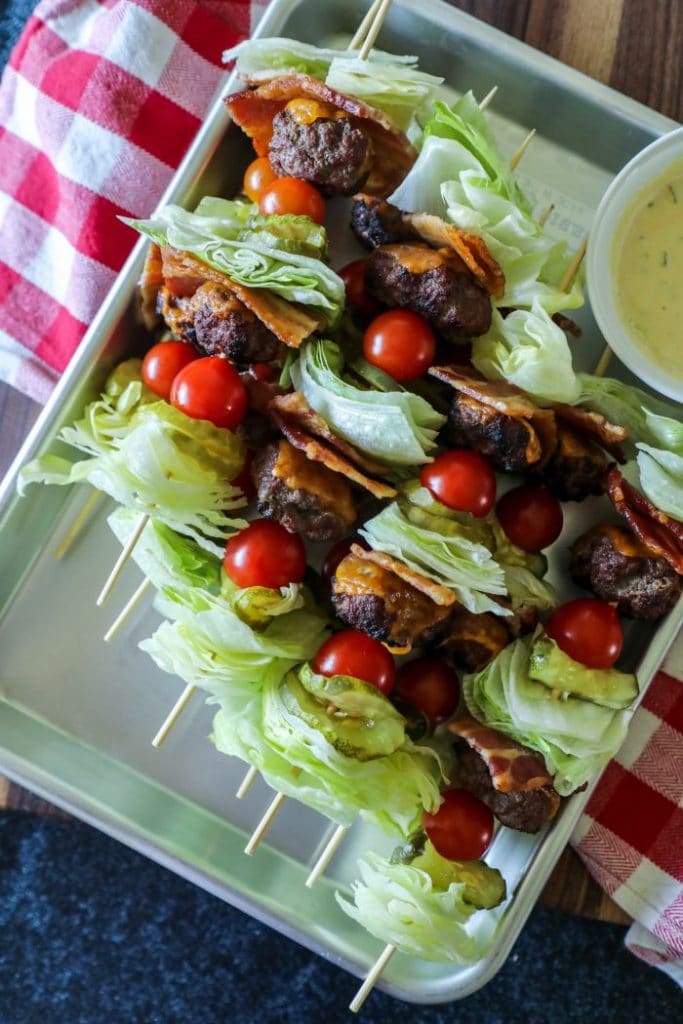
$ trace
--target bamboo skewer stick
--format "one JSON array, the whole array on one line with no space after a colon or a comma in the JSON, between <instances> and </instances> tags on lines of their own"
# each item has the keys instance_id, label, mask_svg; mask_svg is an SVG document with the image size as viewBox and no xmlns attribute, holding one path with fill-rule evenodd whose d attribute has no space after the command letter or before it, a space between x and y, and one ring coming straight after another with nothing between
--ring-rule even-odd
<instances>
[{"instance_id":1,"label":"bamboo skewer stick","mask_svg":"<svg viewBox=\"0 0 683 1024\"><path fill-rule=\"evenodd\" d=\"M174 726L195 692L196 688L193 684L188 684L183 691L155 736L152 740L152 745L158 749L163 743Z\"/></svg>"},{"instance_id":2,"label":"bamboo skewer stick","mask_svg":"<svg viewBox=\"0 0 683 1024\"><path fill-rule=\"evenodd\" d=\"M150 517L146 512L140 515L136 527L123 548L96 601L96 606L101 607L107 599L120 575L125 565L148 522Z\"/></svg>"},{"instance_id":3,"label":"bamboo skewer stick","mask_svg":"<svg viewBox=\"0 0 683 1024\"><path fill-rule=\"evenodd\" d=\"M349 45L349 50L355 50L361 47L371 26L381 7L383 0L374 0L360 24Z\"/></svg>"},{"instance_id":4,"label":"bamboo skewer stick","mask_svg":"<svg viewBox=\"0 0 683 1024\"><path fill-rule=\"evenodd\" d=\"M392 4L393 0L382 0L361 47L359 55L361 60L366 60L381 30L382 26Z\"/></svg>"},{"instance_id":5,"label":"bamboo skewer stick","mask_svg":"<svg viewBox=\"0 0 683 1024\"><path fill-rule=\"evenodd\" d=\"M352 1001L349 1005L349 1010L353 1013L358 1013L367 998L371 992L386 966L397 949L393 944L387 944L368 974L365 980Z\"/></svg>"},{"instance_id":6,"label":"bamboo skewer stick","mask_svg":"<svg viewBox=\"0 0 683 1024\"><path fill-rule=\"evenodd\" d=\"M336 827L322 852L310 872L305 884L307 888L312 888L315 884L320 876L324 873L345 836L348 830L346 826L340 825Z\"/></svg>"},{"instance_id":7,"label":"bamboo skewer stick","mask_svg":"<svg viewBox=\"0 0 683 1024\"><path fill-rule=\"evenodd\" d=\"M103 639L106 643L110 643L125 621L152 586L152 581L146 577L122 609L105 634Z\"/></svg>"},{"instance_id":8,"label":"bamboo skewer stick","mask_svg":"<svg viewBox=\"0 0 683 1024\"><path fill-rule=\"evenodd\" d=\"M537 222L540 227L544 227L547 222L552 214L555 208L555 204L551 203L542 213L539 217Z\"/></svg>"},{"instance_id":9,"label":"bamboo skewer stick","mask_svg":"<svg viewBox=\"0 0 683 1024\"><path fill-rule=\"evenodd\" d=\"M54 559L61 560L70 548L85 524L93 512L104 496L103 492L94 489L89 495L78 513L66 531L60 542L54 550Z\"/></svg>"},{"instance_id":10,"label":"bamboo skewer stick","mask_svg":"<svg viewBox=\"0 0 683 1024\"><path fill-rule=\"evenodd\" d=\"M244 798L256 780L259 774L259 770L255 767L251 766L245 775L241 783L236 792L236 798L240 800Z\"/></svg>"},{"instance_id":11,"label":"bamboo skewer stick","mask_svg":"<svg viewBox=\"0 0 683 1024\"><path fill-rule=\"evenodd\" d=\"M286 798L285 794L281 792L277 792L271 803L251 836L243 852L251 857L257 848L268 830Z\"/></svg>"},{"instance_id":12,"label":"bamboo skewer stick","mask_svg":"<svg viewBox=\"0 0 683 1024\"><path fill-rule=\"evenodd\" d=\"M594 375L600 377L604 376L609 366L613 354L609 345L605 345L604 350L595 368Z\"/></svg>"},{"instance_id":13,"label":"bamboo skewer stick","mask_svg":"<svg viewBox=\"0 0 683 1024\"><path fill-rule=\"evenodd\" d=\"M569 291L585 255L587 244L585 237L577 249L564 274L558 286L559 290L565 292Z\"/></svg>"},{"instance_id":14,"label":"bamboo skewer stick","mask_svg":"<svg viewBox=\"0 0 683 1024\"><path fill-rule=\"evenodd\" d=\"M499 87L496 85L494 85L489 92L479 104L479 109L483 111L487 109L492 102L494 98L497 93Z\"/></svg>"},{"instance_id":15,"label":"bamboo skewer stick","mask_svg":"<svg viewBox=\"0 0 683 1024\"><path fill-rule=\"evenodd\" d=\"M509 166L512 171L517 167L524 155L536 133L536 129L531 129L531 130L523 141L518 149L509 161Z\"/></svg>"}]
</instances>

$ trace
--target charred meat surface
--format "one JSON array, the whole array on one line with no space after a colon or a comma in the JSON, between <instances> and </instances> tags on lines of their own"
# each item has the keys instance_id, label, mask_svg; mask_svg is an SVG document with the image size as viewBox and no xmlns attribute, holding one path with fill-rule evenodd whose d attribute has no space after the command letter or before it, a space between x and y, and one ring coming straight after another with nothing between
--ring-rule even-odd
<instances>
[{"instance_id":1,"label":"charred meat surface","mask_svg":"<svg viewBox=\"0 0 683 1024\"><path fill-rule=\"evenodd\" d=\"M627 530L618 526L596 526L577 539L571 549L570 574L577 584L593 592L598 598L616 604L618 613L636 619L654 622L672 609L680 595L681 589L679 576L664 558L654 556Z\"/></svg>"},{"instance_id":2,"label":"charred meat surface","mask_svg":"<svg viewBox=\"0 0 683 1024\"><path fill-rule=\"evenodd\" d=\"M339 618L353 628L359 629L395 648L434 644L447 627L451 612L450 607L439 606L426 595L384 567L350 554L339 564L332 582L332 603Z\"/></svg>"},{"instance_id":3,"label":"charred meat surface","mask_svg":"<svg viewBox=\"0 0 683 1024\"><path fill-rule=\"evenodd\" d=\"M225 288L214 282L207 282L200 285L191 297L174 296L167 287L160 288L157 307L171 331L193 344L206 355L224 355L239 364L273 361L281 356L283 347L279 341L248 308Z\"/></svg>"},{"instance_id":4,"label":"charred meat surface","mask_svg":"<svg viewBox=\"0 0 683 1024\"><path fill-rule=\"evenodd\" d=\"M604 453L594 442L583 437L565 425L558 423L558 434L557 445L541 474L532 474L547 486L550 491L561 501L581 501L591 495L601 495L604 491L603 481L607 468L607 459Z\"/></svg>"},{"instance_id":5,"label":"charred meat surface","mask_svg":"<svg viewBox=\"0 0 683 1024\"><path fill-rule=\"evenodd\" d=\"M457 740L455 746L457 754L456 766L452 775L452 781L454 785L466 790L480 799L503 825L523 832L536 833L556 812L559 802L559 796L552 786L546 786L532 790L501 792L495 789L487 766L483 758L463 740Z\"/></svg>"},{"instance_id":6,"label":"charred meat surface","mask_svg":"<svg viewBox=\"0 0 683 1024\"><path fill-rule=\"evenodd\" d=\"M294 177L304 179L317 187L326 195L350 195L364 182L370 170L372 151L370 139L349 117L331 107L327 112L326 105L303 100L292 102L273 118L273 132L269 147L269 159L274 172L280 177ZM328 113L333 116L314 116L319 112Z\"/></svg>"},{"instance_id":7,"label":"charred meat surface","mask_svg":"<svg viewBox=\"0 0 683 1024\"><path fill-rule=\"evenodd\" d=\"M348 532L357 517L350 486L342 476L317 463L311 462L304 453L295 448L285 439L264 448L255 456L252 467L252 475L257 491L258 509L263 516L276 520L287 529L314 541L332 541L340 539Z\"/></svg>"},{"instance_id":8,"label":"charred meat surface","mask_svg":"<svg viewBox=\"0 0 683 1024\"><path fill-rule=\"evenodd\" d=\"M483 454L495 469L511 472L524 473L541 458L541 446L536 432L528 420L507 415L461 392L456 392L453 397L444 433L447 443L455 447L471 448Z\"/></svg>"},{"instance_id":9,"label":"charred meat surface","mask_svg":"<svg viewBox=\"0 0 683 1024\"><path fill-rule=\"evenodd\" d=\"M382 199L366 195L355 196L351 211L351 228L360 242L370 249L394 243L418 241L419 237L414 229L405 223L402 218L402 212L396 207Z\"/></svg>"},{"instance_id":10,"label":"charred meat surface","mask_svg":"<svg viewBox=\"0 0 683 1024\"><path fill-rule=\"evenodd\" d=\"M459 607L449 621L447 634L443 643L444 647L458 667L468 672L478 672L490 663L512 639L504 617L497 616L490 612L476 614Z\"/></svg>"},{"instance_id":11,"label":"charred meat surface","mask_svg":"<svg viewBox=\"0 0 683 1024\"><path fill-rule=\"evenodd\" d=\"M372 252L367 260L366 283L368 291L386 306L406 308L426 318L446 341L457 342L486 333L491 323L491 303L488 294L475 279L470 271L456 254L446 249L436 250L421 242L380 246Z\"/></svg>"}]
</instances>

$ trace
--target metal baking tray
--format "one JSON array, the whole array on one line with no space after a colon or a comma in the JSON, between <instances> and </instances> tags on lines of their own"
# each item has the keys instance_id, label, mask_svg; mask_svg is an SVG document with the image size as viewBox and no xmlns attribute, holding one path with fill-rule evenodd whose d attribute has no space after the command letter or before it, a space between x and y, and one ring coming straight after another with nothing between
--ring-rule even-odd
<instances>
[{"instance_id":1,"label":"metal baking tray","mask_svg":"<svg viewBox=\"0 0 683 1024\"><path fill-rule=\"evenodd\" d=\"M139 610L116 643L106 646L101 637L117 611L140 581L137 568L129 565L105 609L96 609L94 599L118 551L104 518L111 505L94 517L62 563L53 558L55 544L84 500L86 490L34 487L23 500L15 495L16 471L32 456L59 445L54 436L97 393L109 367L144 344L132 309L145 244L139 243L0 489L0 770L13 779L357 975L367 972L382 945L340 911L332 892L355 877L357 857L369 846L386 850L394 844L361 824L353 827L324 879L310 892L302 884L331 827L321 816L289 800L254 858L242 855L244 844L271 796L261 780L242 803L233 797L245 766L216 752L208 740L212 711L197 697L159 752L149 741L183 687L180 681L160 672L135 646L159 621L151 608ZM397 53L418 53L424 70L443 75L451 88L483 95L498 84L493 121L503 145L511 154L532 125L540 132L524 161L521 180L539 210L555 202L550 228L578 243L589 226L594 208L613 174L645 145L675 123L437 0L396 0L378 44ZM553 827L537 838L499 829L487 859L504 873L511 896L499 911L500 925L493 948L482 961L460 968L396 954L378 986L408 1002L437 1003L464 997L488 981L502 965L568 838L590 793L586 791L568 800ZM190 206L205 194L233 195L238 187L250 148L233 127L219 96L163 200ZM368 5L360 0L274 0L257 30L257 35L287 35L317 44L337 33L351 33ZM634 623L627 630L626 654L646 687L683 619L681 604L656 631ZM550 558L560 595L574 594L566 575L567 549L574 537L600 516L600 498L572 507L562 536ZM590 369L603 345L587 307L579 316L585 335L576 345L577 365ZM337 266L349 256L336 250Z\"/></svg>"}]
</instances>

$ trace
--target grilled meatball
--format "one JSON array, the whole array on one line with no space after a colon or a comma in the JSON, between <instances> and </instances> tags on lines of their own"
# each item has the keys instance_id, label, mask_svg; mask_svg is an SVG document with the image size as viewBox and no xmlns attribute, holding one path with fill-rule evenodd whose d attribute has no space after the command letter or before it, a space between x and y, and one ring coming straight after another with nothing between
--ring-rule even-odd
<instances>
[{"instance_id":1,"label":"grilled meatball","mask_svg":"<svg viewBox=\"0 0 683 1024\"><path fill-rule=\"evenodd\" d=\"M557 447L540 474L531 474L544 483L559 500L581 501L591 495L600 495L604 492L603 481L607 466L607 458L601 449L592 441L584 438L564 425L558 422L558 434Z\"/></svg>"},{"instance_id":2,"label":"grilled meatball","mask_svg":"<svg viewBox=\"0 0 683 1024\"><path fill-rule=\"evenodd\" d=\"M281 356L283 347L279 341L248 308L226 289L214 282L207 282L199 286L192 296L185 298L173 296L166 287L160 289L157 308L171 330L193 344L207 355L223 354L238 364L246 364L256 362L269 362Z\"/></svg>"},{"instance_id":3,"label":"grilled meatball","mask_svg":"<svg viewBox=\"0 0 683 1024\"><path fill-rule=\"evenodd\" d=\"M300 534L313 541L335 541L347 534L356 517L356 512L350 486L344 477L320 464L309 460L303 452L295 448L285 439L264 448L253 458L252 475L257 490L258 508L262 515L276 520L289 530Z\"/></svg>"},{"instance_id":4,"label":"grilled meatball","mask_svg":"<svg viewBox=\"0 0 683 1024\"><path fill-rule=\"evenodd\" d=\"M294 109L286 108L273 117L273 133L269 146L269 159L274 172L280 177L292 177L301 178L313 184L325 195L349 195L363 183L369 173L371 160L371 144L369 138L347 116L317 117L308 123L306 118L299 120Z\"/></svg>"},{"instance_id":5,"label":"grilled meatball","mask_svg":"<svg viewBox=\"0 0 683 1024\"><path fill-rule=\"evenodd\" d=\"M678 599L681 589L679 576L664 558L652 556L642 544L625 528L612 526L597 526L578 538L572 547L570 573L577 584L591 591L600 599L616 604L618 613L636 619L654 622L670 611Z\"/></svg>"},{"instance_id":6,"label":"grilled meatball","mask_svg":"<svg viewBox=\"0 0 683 1024\"><path fill-rule=\"evenodd\" d=\"M492 407L457 391L453 397L444 434L447 443L452 446L472 448L484 455L495 469L518 473L524 472L541 456L533 427L526 420L501 413Z\"/></svg>"},{"instance_id":7,"label":"grilled meatball","mask_svg":"<svg viewBox=\"0 0 683 1024\"><path fill-rule=\"evenodd\" d=\"M369 292L387 306L406 308L426 318L447 341L455 342L483 334L489 329L491 321L491 303L488 295L457 255L448 250L435 250L422 243L383 245L372 252L367 260L366 285Z\"/></svg>"},{"instance_id":8,"label":"grilled meatball","mask_svg":"<svg viewBox=\"0 0 683 1024\"><path fill-rule=\"evenodd\" d=\"M480 799L503 825L523 832L536 833L554 815L558 803L558 796L552 787L546 786L533 790L510 792L501 792L494 788L487 766L482 757L463 740L457 740L455 746L457 754L456 766L451 776L454 785L471 793Z\"/></svg>"},{"instance_id":9,"label":"grilled meatball","mask_svg":"<svg viewBox=\"0 0 683 1024\"><path fill-rule=\"evenodd\" d=\"M478 672L491 662L511 640L511 634L506 621L506 617L497 616L490 612L475 614L463 608L458 608L448 623L448 631L443 645L458 667L468 672Z\"/></svg>"},{"instance_id":10,"label":"grilled meatball","mask_svg":"<svg viewBox=\"0 0 683 1024\"><path fill-rule=\"evenodd\" d=\"M332 581L332 602L338 617L345 623L397 648L432 644L440 638L447 625L452 610L438 605L426 595L400 578L394 573L374 563L349 554L340 562Z\"/></svg>"},{"instance_id":11,"label":"grilled meatball","mask_svg":"<svg viewBox=\"0 0 683 1024\"><path fill-rule=\"evenodd\" d=\"M380 246L400 242L417 241L418 237L415 231L402 221L402 214L399 209L384 200L370 196L363 195L354 198L351 213L351 227L359 241L371 250Z\"/></svg>"}]
</instances>

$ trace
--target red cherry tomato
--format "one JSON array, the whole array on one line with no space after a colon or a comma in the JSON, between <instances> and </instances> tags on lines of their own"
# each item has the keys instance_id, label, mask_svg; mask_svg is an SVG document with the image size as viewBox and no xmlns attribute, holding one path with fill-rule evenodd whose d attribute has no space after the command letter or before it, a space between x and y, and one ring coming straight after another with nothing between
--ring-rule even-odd
<instances>
[{"instance_id":1,"label":"red cherry tomato","mask_svg":"<svg viewBox=\"0 0 683 1024\"><path fill-rule=\"evenodd\" d=\"M282 215L291 214L308 216L319 224L323 224L325 217L325 203L323 198L316 188L304 180L296 178L278 178L262 192L259 201L260 212L264 215Z\"/></svg>"},{"instance_id":2,"label":"red cherry tomato","mask_svg":"<svg viewBox=\"0 0 683 1024\"><path fill-rule=\"evenodd\" d=\"M365 316L372 317L377 316L382 307L374 298L367 293L365 283L365 277L367 266L367 260L359 259L348 264L337 272L344 282L347 302Z\"/></svg>"},{"instance_id":3,"label":"red cherry tomato","mask_svg":"<svg viewBox=\"0 0 683 1024\"><path fill-rule=\"evenodd\" d=\"M495 474L486 460L477 452L465 449L457 449L443 453L423 468L420 474L420 481L432 494L438 500L451 509L469 512L476 517L486 516L494 505L496 490Z\"/></svg>"},{"instance_id":4,"label":"red cherry tomato","mask_svg":"<svg viewBox=\"0 0 683 1024\"><path fill-rule=\"evenodd\" d=\"M423 657L403 664L398 670L393 694L411 704L425 714L431 725L435 726L451 716L458 705L460 692L457 674L444 659L437 657Z\"/></svg>"},{"instance_id":5,"label":"red cherry tomato","mask_svg":"<svg viewBox=\"0 0 683 1024\"><path fill-rule=\"evenodd\" d=\"M302 581L306 570L306 555L303 543L297 535L291 533L278 523L263 519L257 519L227 541L223 565L228 576L239 587L259 586L274 589Z\"/></svg>"},{"instance_id":6,"label":"red cherry tomato","mask_svg":"<svg viewBox=\"0 0 683 1024\"><path fill-rule=\"evenodd\" d=\"M197 359L189 364L176 375L170 393L171 404L192 418L211 421L216 427L233 430L240 424L246 413L248 404L247 392L237 372L230 362L219 356L211 356Z\"/></svg>"},{"instance_id":7,"label":"red cherry tomato","mask_svg":"<svg viewBox=\"0 0 683 1024\"><path fill-rule=\"evenodd\" d=\"M275 380L278 375L274 367L269 364L260 362L251 364L249 368L249 373L255 380L260 381L271 382Z\"/></svg>"},{"instance_id":8,"label":"red cherry tomato","mask_svg":"<svg viewBox=\"0 0 683 1024\"><path fill-rule=\"evenodd\" d=\"M387 694L392 690L395 677L395 664L392 656L382 644L362 632L354 630L345 630L331 636L319 649L312 663L314 671L324 676L347 675L362 680Z\"/></svg>"},{"instance_id":9,"label":"red cherry tomato","mask_svg":"<svg viewBox=\"0 0 683 1024\"><path fill-rule=\"evenodd\" d=\"M561 532L563 525L563 516L562 507L557 498L541 485L525 485L510 490L499 500L496 511L502 528L510 541L527 552L538 552L553 543Z\"/></svg>"},{"instance_id":10,"label":"red cherry tomato","mask_svg":"<svg viewBox=\"0 0 683 1024\"><path fill-rule=\"evenodd\" d=\"M493 835L493 814L478 798L463 790L453 789L443 793L444 800L435 814L424 813L423 824L429 839L439 854L448 859L461 861L478 860L489 846Z\"/></svg>"},{"instance_id":11,"label":"red cherry tomato","mask_svg":"<svg viewBox=\"0 0 683 1024\"><path fill-rule=\"evenodd\" d=\"M188 343L181 341L169 341L154 345L147 353L143 359L141 373L144 384L156 394L168 401L174 379L180 371L190 363L199 358L197 351Z\"/></svg>"},{"instance_id":12,"label":"red cherry tomato","mask_svg":"<svg viewBox=\"0 0 683 1024\"><path fill-rule=\"evenodd\" d=\"M253 203L258 203L264 191L277 180L277 176L273 170L267 157L258 157L250 163L245 172L243 180L243 191Z\"/></svg>"},{"instance_id":13,"label":"red cherry tomato","mask_svg":"<svg viewBox=\"0 0 683 1024\"><path fill-rule=\"evenodd\" d=\"M367 548L367 544L359 537L355 535L338 541L328 552L321 569L321 576L324 582L329 586L334 575L340 563L350 552L351 546L355 544L363 548Z\"/></svg>"},{"instance_id":14,"label":"red cherry tomato","mask_svg":"<svg viewBox=\"0 0 683 1024\"><path fill-rule=\"evenodd\" d=\"M609 669L614 665L620 655L623 644L623 634L621 624L615 608L605 602L595 599L586 598L573 600L558 607L550 617L545 627L548 634L564 652L576 661L591 668L598 669Z\"/></svg>"},{"instance_id":15,"label":"red cherry tomato","mask_svg":"<svg viewBox=\"0 0 683 1024\"><path fill-rule=\"evenodd\" d=\"M425 373L434 360L436 349L436 340L431 327L425 319L410 311L397 309L383 313L371 322L364 333L363 349L366 360L381 369L399 382L408 382L416 379Z\"/></svg>"}]
</instances>

